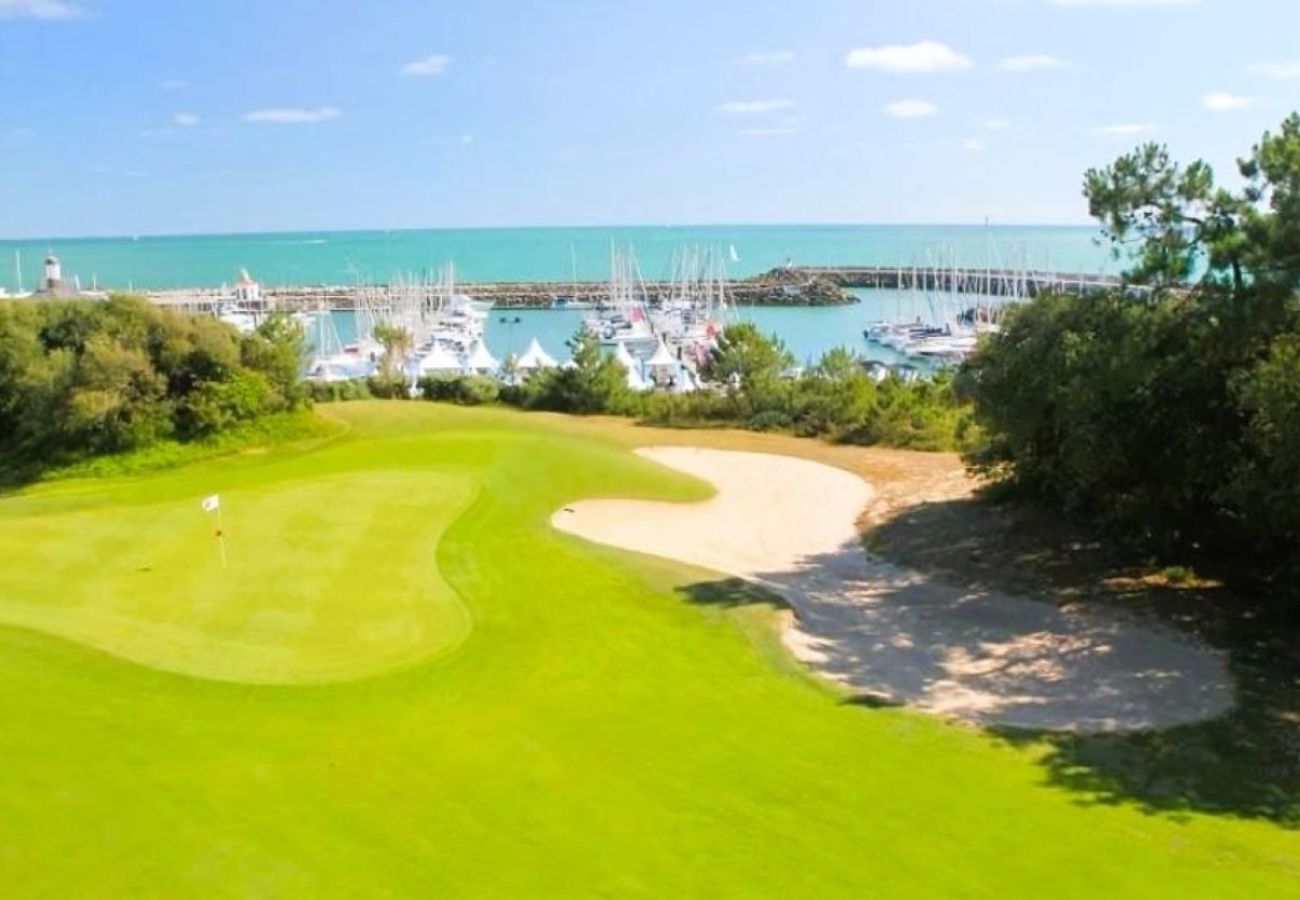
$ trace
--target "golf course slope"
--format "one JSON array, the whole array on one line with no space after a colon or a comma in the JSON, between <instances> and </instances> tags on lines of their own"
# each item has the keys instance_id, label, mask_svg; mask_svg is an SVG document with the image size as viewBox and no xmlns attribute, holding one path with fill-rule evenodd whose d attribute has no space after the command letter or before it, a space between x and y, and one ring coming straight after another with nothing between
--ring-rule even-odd
<instances>
[{"instance_id":1,"label":"golf course slope","mask_svg":"<svg viewBox=\"0 0 1300 900\"><path fill-rule=\"evenodd\" d=\"M552 517L556 527L603 543L678 560L744 578L769 588L793 604L798 626L785 634L790 649L829 679L877 697L985 724L1085 732L1166 728L1217 717L1232 708L1234 690L1223 659L1206 648L1170 633L1100 613L1064 612L1047 604L992 591L967 591L867 557L854 524L871 497L870 487L853 473L796 457L692 447L654 447L638 450L643 457L710 482L718 493L699 504L604 500L573 503Z\"/></svg>"},{"instance_id":2,"label":"golf course slope","mask_svg":"<svg viewBox=\"0 0 1300 900\"><path fill-rule=\"evenodd\" d=\"M710 485L637 456L632 448L682 437L612 422L392 401L327 406L346 430L324 445L284 446L137 477L42 484L0 496L0 891L4 897L967 897L1296 897L1300 834L1246 808L1161 810L1111 784L1103 773L1062 782L1048 765L1053 748L911 711L852 703L792 658L780 642L777 606L720 582L718 572L595 544L550 527L553 512L585 497L700 503L711 495ZM230 564L223 569L199 500L220 493ZM711 445L744 450L754 438L701 432ZM772 438L793 453L805 444Z\"/></svg>"}]
</instances>

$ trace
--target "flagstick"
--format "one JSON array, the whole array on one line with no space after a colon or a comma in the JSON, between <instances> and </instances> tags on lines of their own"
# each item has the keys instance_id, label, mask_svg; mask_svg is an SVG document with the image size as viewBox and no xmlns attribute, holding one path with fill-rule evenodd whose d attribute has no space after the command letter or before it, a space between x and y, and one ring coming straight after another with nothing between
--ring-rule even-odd
<instances>
[{"instance_id":1,"label":"flagstick","mask_svg":"<svg viewBox=\"0 0 1300 900\"><path fill-rule=\"evenodd\" d=\"M220 505L217 506L217 535L219 543L221 560L223 569L227 569L227 557L221 509Z\"/></svg>"}]
</instances>

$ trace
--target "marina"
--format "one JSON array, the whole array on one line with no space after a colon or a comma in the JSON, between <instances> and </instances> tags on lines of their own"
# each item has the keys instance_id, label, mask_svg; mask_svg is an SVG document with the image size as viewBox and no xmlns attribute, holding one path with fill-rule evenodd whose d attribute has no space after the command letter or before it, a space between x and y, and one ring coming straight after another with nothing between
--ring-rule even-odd
<instances>
[{"instance_id":1,"label":"marina","mask_svg":"<svg viewBox=\"0 0 1300 900\"><path fill-rule=\"evenodd\" d=\"M732 244L728 249L684 246L673 250L667 278L645 279L634 247L610 246L606 281L459 282L455 265L447 261L434 275L398 275L381 284L264 286L242 267L233 282L216 287L149 291L145 295L158 305L215 316L243 333L252 331L274 311L284 311L302 326L311 355L303 374L311 380L336 381L402 372L414 386L427 375L475 374L514 381L537 369L563 364L568 343L581 329L591 333L627 369L630 388L692 390L700 385L698 370L727 324L746 320L782 340L800 368L810 366L824 353L839 346L856 353L871 376L913 378L962 361L974 348L980 334L997 330L1005 307L1048 290L1084 293L1118 286L1112 276L956 265L950 252L947 265L810 267L789 264L745 278L731 278L727 267L738 256ZM49 253L37 295L103 297L103 291L82 289L78 278L63 279L59 259ZM388 360L390 346L401 359Z\"/></svg>"}]
</instances>

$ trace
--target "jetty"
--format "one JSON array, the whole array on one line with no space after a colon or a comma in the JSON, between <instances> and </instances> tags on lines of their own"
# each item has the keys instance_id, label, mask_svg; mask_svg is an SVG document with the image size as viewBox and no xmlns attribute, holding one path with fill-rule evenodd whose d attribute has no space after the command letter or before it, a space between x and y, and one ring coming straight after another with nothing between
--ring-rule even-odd
<instances>
[{"instance_id":1,"label":"jetty","mask_svg":"<svg viewBox=\"0 0 1300 900\"><path fill-rule=\"evenodd\" d=\"M1049 292L1085 293L1121 288L1121 279L1107 275L990 268L869 266L785 266L727 283L730 302L743 306L827 306L854 303L853 290L876 289L948 294L967 294L1010 299L1025 299ZM479 300L501 308L587 308L608 299L609 285L604 281L541 281L461 282L462 290ZM262 295L274 307L292 310L358 308L363 293L380 285L316 285L263 286ZM148 297L159 304L199 311L213 311L230 300L230 292L223 288L178 288L147 292ZM677 285L670 280L643 281L645 298L651 302L672 296Z\"/></svg>"},{"instance_id":2,"label":"jetty","mask_svg":"<svg viewBox=\"0 0 1300 900\"><path fill-rule=\"evenodd\" d=\"M1123 283L1120 277L1102 274L1068 273L1024 269L927 266L788 266L769 271L751 280L761 283L791 284L822 283L844 289L878 289L957 294L966 294L1015 299L1029 298L1046 293L1086 293L1122 288Z\"/></svg>"}]
</instances>

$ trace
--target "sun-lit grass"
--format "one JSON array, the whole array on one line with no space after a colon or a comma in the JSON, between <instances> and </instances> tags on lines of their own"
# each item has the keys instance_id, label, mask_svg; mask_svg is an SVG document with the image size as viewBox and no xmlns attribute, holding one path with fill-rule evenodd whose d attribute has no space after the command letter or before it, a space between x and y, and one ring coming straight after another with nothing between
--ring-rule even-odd
<instances>
[{"instance_id":1,"label":"sun-lit grass","mask_svg":"<svg viewBox=\"0 0 1300 900\"><path fill-rule=\"evenodd\" d=\"M727 591L681 590L709 575L587 544L548 529L549 514L571 499L612 494L697 499L705 488L637 459L625 448L656 437L626 425L409 403L363 403L330 409L352 427L329 443L203 462L151 476L42 485L0 499L0 624L0 656L0 894L7 896L395 896L896 897L1295 896L1300 872L1300 835L1266 823L1225 817L1148 815L1129 805L1088 805L1089 796L1047 785L1033 745L1023 749L916 713L854 706L792 665L777 646L773 605L726 602ZM223 570L198 498L222 494L231 565Z\"/></svg>"}]
</instances>

